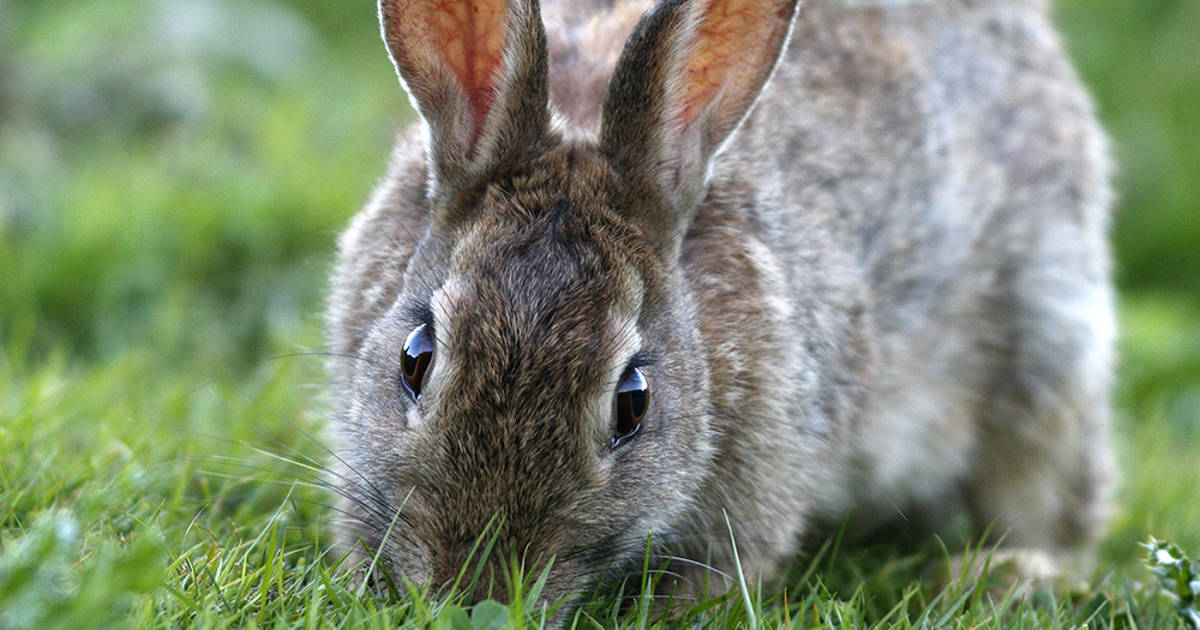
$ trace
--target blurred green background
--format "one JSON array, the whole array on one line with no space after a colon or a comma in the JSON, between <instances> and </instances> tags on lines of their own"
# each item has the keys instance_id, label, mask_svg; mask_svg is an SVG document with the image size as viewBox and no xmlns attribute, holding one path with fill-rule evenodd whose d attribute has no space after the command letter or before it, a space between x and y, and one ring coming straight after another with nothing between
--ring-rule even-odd
<instances>
[{"instance_id":1,"label":"blurred green background","mask_svg":"<svg viewBox=\"0 0 1200 630\"><path fill-rule=\"evenodd\" d=\"M193 393L211 378L229 378L261 400L271 398L298 423L319 421L320 358L299 369L276 370L269 357L321 344L319 313L336 234L365 199L384 167L391 141L410 111L382 46L370 0L0 0L0 465L0 552L41 510L76 508L98 541L121 529L113 511L150 518L156 510L115 494L117 507L78 508L79 489L117 479L139 479L138 494L210 497L204 487L178 486L170 474L191 476L191 468L153 468L187 452L220 450L212 442L196 447L189 431L255 437L224 424L241 413L229 399ZM1174 537L1200 553L1200 482L1194 454L1200 435L1200 3L1195 0L1058 0L1057 18L1114 141L1120 200L1113 226L1122 320L1119 416L1125 487L1107 554L1116 565L1138 554L1131 544L1151 533ZM85 464L56 470L48 464L83 452ZM196 506L176 500L177 507L185 525Z\"/></svg>"}]
</instances>

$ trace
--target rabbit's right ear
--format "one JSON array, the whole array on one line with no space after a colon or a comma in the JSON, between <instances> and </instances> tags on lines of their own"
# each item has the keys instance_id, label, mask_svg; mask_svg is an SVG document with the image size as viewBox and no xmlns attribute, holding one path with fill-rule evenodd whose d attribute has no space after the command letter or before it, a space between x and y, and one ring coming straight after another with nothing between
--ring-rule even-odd
<instances>
[{"instance_id":1,"label":"rabbit's right ear","mask_svg":"<svg viewBox=\"0 0 1200 630\"><path fill-rule=\"evenodd\" d=\"M647 216L639 216L669 257L682 238L695 207L706 191L711 162L751 109L771 75L787 43L798 4L797 0L661 0L638 23L615 67L603 109L601 129L601 147L633 183L644 185L663 202Z\"/></svg>"},{"instance_id":2,"label":"rabbit's right ear","mask_svg":"<svg viewBox=\"0 0 1200 630\"><path fill-rule=\"evenodd\" d=\"M512 161L539 144L549 128L547 46L538 0L380 0L379 9L384 39L401 78L415 106L428 125L435 212L452 212L445 203L498 166Z\"/></svg>"}]
</instances>

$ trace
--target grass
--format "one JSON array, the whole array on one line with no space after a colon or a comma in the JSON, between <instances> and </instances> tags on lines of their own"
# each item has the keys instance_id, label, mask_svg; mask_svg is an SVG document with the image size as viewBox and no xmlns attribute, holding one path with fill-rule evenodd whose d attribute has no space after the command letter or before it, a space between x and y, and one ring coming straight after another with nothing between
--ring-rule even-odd
<instances>
[{"instance_id":1,"label":"grass","mask_svg":"<svg viewBox=\"0 0 1200 630\"><path fill-rule=\"evenodd\" d=\"M73 628L121 626L288 627L430 625L458 628L470 615L459 607L420 593L395 599L360 596L360 579L337 573L338 559L327 551L326 498L304 469L268 455L276 452L298 461L323 458L322 447L304 433L320 434L320 392L304 385L319 382L320 360L281 342L272 350L280 356L221 372L185 363L167 368L153 351L132 349L101 363L74 362L61 352L32 359L20 343L6 344L0 369L0 489L0 628ZM1170 538L1194 553L1200 546L1200 465L1194 456L1194 426L1181 425L1173 414L1188 405L1168 391L1149 395L1144 408L1127 400L1142 383L1127 383L1121 424L1122 508L1105 543L1101 569L1090 587L1065 593L1043 592L1029 602L994 603L979 596L984 589L940 590L925 577L940 561L936 548L910 551L880 546L825 551L811 568L803 558L784 582L762 591L753 584L695 615L711 627L744 627L754 618L762 627L887 626L1067 627L1079 624L1178 627L1171 605L1154 594L1138 543L1153 535ZM1191 319L1190 330L1160 329L1161 317L1139 323L1140 312L1152 306L1127 304L1125 326L1146 336L1126 335L1148 352L1154 339L1200 338L1200 325ZM586 611L601 627L642 625L637 607L624 611L603 607ZM537 626L540 610L506 609L509 622ZM1148 372L1179 373L1172 361L1145 364ZM317 330L302 325L293 339L316 344Z\"/></svg>"},{"instance_id":2,"label":"grass","mask_svg":"<svg viewBox=\"0 0 1200 630\"><path fill-rule=\"evenodd\" d=\"M401 584L396 597L376 597L328 551L328 498L302 463L324 459L319 313L334 235L369 192L407 107L382 50L369 7L312 0L281 2L82 0L71 4L0 2L0 628L213 627L538 627L544 612L525 605L464 607ZM1123 293L1118 445L1123 478L1117 513L1090 584L1020 600L982 597L990 583L938 588L927 575L943 561L936 544L914 549L830 545L805 557L776 585L752 584L665 622L643 601L622 609L600 601L580 612L579 627L703 626L708 627L1180 627L1173 602L1160 596L1140 545L1151 536L1172 540L1194 556L1200 552L1200 291L1196 243L1200 241L1200 163L1193 140L1200 125L1200 75L1195 72L1197 5L1178 0L1136 6L1116 0L1062 0L1059 10L1071 43L1117 142L1123 197L1115 232Z\"/></svg>"}]
</instances>

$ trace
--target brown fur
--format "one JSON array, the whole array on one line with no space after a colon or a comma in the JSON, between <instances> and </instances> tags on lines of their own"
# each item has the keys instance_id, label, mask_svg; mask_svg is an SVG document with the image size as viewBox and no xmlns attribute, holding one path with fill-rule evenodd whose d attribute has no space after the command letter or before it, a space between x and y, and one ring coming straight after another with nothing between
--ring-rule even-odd
<instances>
[{"instance_id":1,"label":"brown fur","mask_svg":"<svg viewBox=\"0 0 1200 630\"><path fill-rule=\"evenodd\" d=\"M642 554L648 533L662 555L710 561L720 570L735 573L725 517L732 523L743 568L752 578L771 577L814 523L853 510L865 530L912 512L934 525L955 504L972 510L979 528L1007 533L1006 543L1063 558L1083 558L1105 521L1111 454L1106 443L1113 335L1108 251L1104 239L1109 199L1104 139L1040 2L934 0L894 8L856 8L814 0L798 12L791 45L784 48L795 2L754 0L753 11L773 17L738 44L757 61L734 72L693 70L723 61L730 37L720 2L564 0L547 6L548 40L534 0L478 0L505 8L502 64L472 75L495 77L477 86L440 62L437 43L382 3L386 40L423 120L398 143L388 176L343 237L328 317L338 415L345 541L382 549L386 566L417 580L450 581L487 530L496 536L499 559L522 555L531 566L554 558L547 597L576 593L602 571ZM634 355L643 356L652 405L639 435L611 449L614 387ZM422 322L432 324L438 344L420 402L413 403L398 380L403 341ZM410 55L406 41L434 42L425 56ZM409 0L405 11L421 16L422 1Z\"/></svg>"}]
</instances>

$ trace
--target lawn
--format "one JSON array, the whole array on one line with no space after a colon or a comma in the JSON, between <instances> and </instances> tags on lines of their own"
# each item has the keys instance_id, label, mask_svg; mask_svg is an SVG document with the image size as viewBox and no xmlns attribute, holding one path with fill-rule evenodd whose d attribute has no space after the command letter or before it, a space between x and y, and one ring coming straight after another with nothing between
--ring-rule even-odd
<instances>
[{"instance_id":1,"label":"lawn","mask_svg":"<svg viewBox=\"0 0 1200 630\"><path fill-rule=\"evenodd\" d=\"M80 0L70 3L0 1L0 628L426 626L472 628L538 625L545 612L519 604L466 609L414 589L381 598L328 551L330 502L317 469L325 460L320 314L334 238L380 176L393 135L410 113L380 43L370 2L193 0ZM1142 562L1150 536L1172 540L1194 557L1200 554L1200 156L1200 6L1193 1L1061 0L1058 16L1116 143L1121 201L1113 228L1121 290L1122 360L1117 401L1121 481L1119 507L1091 582L1018 600L990 599L973 583L942 590L926 576L941 558L936 543L910 548L827 546L798 560L786 580L705 604L669 625L737 626L1178 627L1183 623ZM578 613L579 627L655 625L657 611L639 600L619 609L597 604Z\"/></svg>"}]
</instances>

